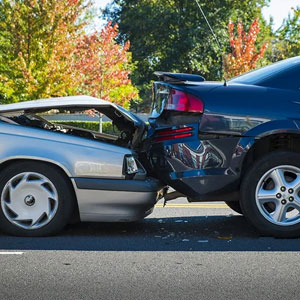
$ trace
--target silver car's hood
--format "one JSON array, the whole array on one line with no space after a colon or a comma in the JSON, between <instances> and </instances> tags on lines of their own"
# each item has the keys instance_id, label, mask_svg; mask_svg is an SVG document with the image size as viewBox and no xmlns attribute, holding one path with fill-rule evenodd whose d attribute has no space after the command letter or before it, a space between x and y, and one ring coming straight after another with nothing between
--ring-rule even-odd
<instances>
[{"instance_id":1,"label":"silver car's hood","mask_svg":"<svg viewBox=\"0 0 300 300\"><path fill-rule=\"evenodd\" d=\"M0 105L0 114L4 115L4 114L16 112L33 113L38 113L47 111L51 109L94 109L104 114L111 119L120 130L130 130L133 134L134 138L133 142L134 144L138 142L143 134L145 129L145 123L134 114L115 104L104 100L93 97L83 95L81 96L58 97L54 98L42 99L31 101L27 101L10 104Z\"/></svg>"},{"instance_id":2,"label":"silver car's hood","mask_svg":"<svg viewBox=\"0 0 300 300\"><path fill-rule=\"evenodd\" d=\"M0 105L0 113L21 111L30 112L43 111L51 109L75 108L91 108L100 109L106 107L112 107L117 110L124 111L119 106L113 103L100 99L93 97L83 95L81 96L77 96L61 97L42 99L30 101L26 101L14 103L10 104Z\"/></svg>"},{"instance_id":3,"label":"silver car's hood","mask_svg":"<svg viewBox=\"0 0 300 300\"><path fill-rule=\"evenodd\" d=\"M61 97L42 99L30 101L19 102L10 104L0 105L0 113L4 112L23 111L34 110L39 109L45 109L71 107L80 107L93 106L97 107L106 106L116 106L114 104L104 100L93 97L82 95L84 96L77 96Z\"/></svg>"}]
</instances>

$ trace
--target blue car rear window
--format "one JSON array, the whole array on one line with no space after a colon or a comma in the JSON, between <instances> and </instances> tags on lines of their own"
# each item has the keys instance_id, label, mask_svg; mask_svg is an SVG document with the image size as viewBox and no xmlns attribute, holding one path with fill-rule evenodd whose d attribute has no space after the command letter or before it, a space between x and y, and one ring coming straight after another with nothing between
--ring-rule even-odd
<instances>
[{"instance_id":1,"label":"blue car rear window","mask_svg":"<svg viewBox=\"0 0 300 300\"><path fill-rule=\"evenodd\" d=\"M294 57L289 59L283 60L273 64L267 66L244 74L236 77L230 80L229 82L246 84L261 85L272 86L276 87L280 83L279 79L285 78L291 81L290 87L299 88L300 84L300 80L298 76L295 77L296 73L300 73L300 56Z\"/></svg>"}]
</instances>

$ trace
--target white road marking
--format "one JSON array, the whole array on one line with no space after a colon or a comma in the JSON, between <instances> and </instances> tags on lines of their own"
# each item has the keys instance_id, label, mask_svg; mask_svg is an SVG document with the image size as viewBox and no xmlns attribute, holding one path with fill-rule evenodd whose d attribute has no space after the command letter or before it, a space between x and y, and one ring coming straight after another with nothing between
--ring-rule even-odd
<instances>
[{"instance_id":1,"label":"white road marking","mask_svg":"<svg viewBox=\"0 0 300 300\"><path fill-rule=\"evenodd\" d=\"M0 252L0 255L20 255L24 254L24 252Z\"/></svg>"}]
</instances>

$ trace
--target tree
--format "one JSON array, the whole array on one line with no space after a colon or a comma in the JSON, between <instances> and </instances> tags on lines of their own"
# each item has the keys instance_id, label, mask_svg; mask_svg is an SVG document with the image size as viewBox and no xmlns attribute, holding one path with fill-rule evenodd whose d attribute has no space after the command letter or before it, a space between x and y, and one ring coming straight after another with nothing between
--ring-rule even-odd
<instances>
[{"instance_id":1,"label":"tree","mask_svg":"<svg viewBox=\"0 0 300 300\"><path fill-rule=\"evenodd\" d=\"M262 25L262 31L271 31L263 27L268 27L262 19L261 8L267 4L270 0L243 0L239 1L233 0L201 0L201 5L220 41L224 47L220 52L197 6L196 1L184 0L114 0L112 4L105 9L104 14L108 20L112 20L113 24L118 24L120 33L118 39L122 43L130 39L133 60L136 64L136 68L133 72L132 77L133 83L138 85L141 90L140 94L144 101L144 107L149 108L149 103L151 98L150 81L154 79L153 72L159 70L163 71L195 73L203 75L208 79L222 79L222 63L221 52L226 49L227 37L227 21L230 17L235 21L239 18L243 19L246 24L250 24L252 20L258 17Z\"/></svg>"},{"instance_id":2,"label":"tree","mask_svg":"<svg viewBox=\"0 0 300 300\"><path fill-rule=\"evenodd\" d=\"M243 26L242 21L239 21L237 25L237 37L235 37L234 30L234 23L230 19L228 26L228 31L229 35L230 45L232 51L233 52L223 56L223 66L226 79L236 76L249 71L256 68L259 59L263 58L265 52L267 47L267 43L263 44L259 51L256 51L255 47L255 43L257 39L258 34L260 30L259 24L257 19L252 22L248 34L245 33Z\"/></svg>"},{"instance_id":3,"label":"tree","mask_svg":"<svg viewBox=\"0 0 300 300\"><path fill-rule=\"evenodd\" d=\"M282 25L275 34L275 38L272 44L271 52L268 56L271 61L276 61L290 57L296 56L300 55L300 6L296 7L298 8L293 9L293 14L288 16L284 21Z\"/></svg>"},{"instance_id":4,"label":"tree","mask_svg":"<svg viewBox=\"0 0 300 300\"><path fill-rule=\"evenodd\" d=\"M53 96L62 96L75 92L76 86L75 74L71 68L76 42L86 24L84 18L87 14L87 9L90 4L83 0L21 0L17 1L3 0L0 3L0 93L2 103L12 102L34 99Z\"/></svg>"},{"instance_id":5,"label":"tree","mask_svg":"<svg viewBox=\"0 0 300 300\"><path fill-rule=\"evenodd\" d=\"M90 35L83 35L78 42L75 54L76 57L74 69L78 70L79 74L79 90L83 93L102 98L123 106L129 109L130 100L138 98L138 91L131 83L129 76L133 68L131 61L131 53L128 51L131 43L127 42L123 45L117 44L115 39L118 34L118 27L116 23L113 27L110 21L100 33L95 32Z\"/></svg>"},{"instance_id":6,"label":"tree","mask_svg":"<svg viewBox=\"0 0 300 300\"><path fill-rule=\"evenodd\" d=\"M131 62L131 54L129 50L129 41L123 45L117 44L115 40L118 33L116 25L112 27L110 22L101 32L93 32L87 36L85 29L88 23L90 2L83 0L21 0L17 1L3 0L0 4L0 95L2 103L13 102L58 96L74 95L80 93L96 96L129 107L130 99L138 99L138 91L131 83L129 75L134 66Z\"/></svg>"}]
</instances>

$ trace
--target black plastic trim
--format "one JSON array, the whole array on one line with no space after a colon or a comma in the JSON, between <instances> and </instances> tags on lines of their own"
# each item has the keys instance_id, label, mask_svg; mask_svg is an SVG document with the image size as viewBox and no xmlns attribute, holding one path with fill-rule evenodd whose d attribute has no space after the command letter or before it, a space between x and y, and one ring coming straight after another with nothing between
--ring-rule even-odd
<instances>
[{"instance_id":1,"label":"black plastic trim","mask_svg":"<svg viewBox=\"0 0 300 300\"><path fill-rule=\"evenodd\" d=\"M158 180L151 178L147 178L146 180L142 180L110 179L88 178L83 178L74 178L76 185L78 189L97 190L121 191L140 192L156 192L162 188L162 186Z\"/></svg>"},{"instance_id":2,"label":"black plastic trim","mask_svg":"<svg viewBox=\"0 0 300 300\"><path fill-rule=\"evenodd\" d=\"M196 82L200 82L205 81L205 78L199 75L194 74L178 73L174 73L157 71L153 74L159 77L159 80L166 82L183 82L181 83L188 81Z\"/></svg>"}]
</instances>

